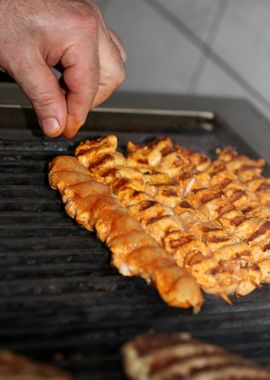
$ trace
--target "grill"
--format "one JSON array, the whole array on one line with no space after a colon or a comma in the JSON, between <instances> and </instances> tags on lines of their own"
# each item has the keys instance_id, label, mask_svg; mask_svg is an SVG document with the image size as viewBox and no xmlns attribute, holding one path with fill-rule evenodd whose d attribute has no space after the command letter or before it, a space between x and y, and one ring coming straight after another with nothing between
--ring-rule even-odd
<instances>
[{"instance_id":1,"label":"grill","mask_svg":"<svg viewBox=\"0 0 270 380\"><path fill-rule=\"evenodd\" d=\"M191 311L170 308L161 301L155 290L137 278L125 278L110 266L110 254L106 247L98 241L94 235L81 228L66 215L58 193L50 189L47 180L48 162L56 155L73 154L74 148L80 140L116 132L122 148L130 138L137 143L168 134L177 142L192 148L212 154L215 147L234 143L242 153L257 156L232 129L210 112L171 112L103 110L91 114L83 131L72 142L64 139L53 140L40 136L32 110L3 107L0 111L1 130L0 149L0 238L0 346L69 370L76 380L125 379L121 366L120 349L121 345L139 333L149 329L160 331L189 331L194 336L216 344L220 344L233 351L254 359L259 363L270 368L270 287L266 286L239 300L234 300L233 307L214 297L208 296L201 314L194 316Z\"/></svg>"}]
</instances>

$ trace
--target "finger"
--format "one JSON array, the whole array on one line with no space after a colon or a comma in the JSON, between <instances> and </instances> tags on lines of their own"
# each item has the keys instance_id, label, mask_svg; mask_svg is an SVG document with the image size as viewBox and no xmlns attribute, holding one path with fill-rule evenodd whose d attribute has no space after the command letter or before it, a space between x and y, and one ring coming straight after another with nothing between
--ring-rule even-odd
<instances>
[{"instance_id":1,"label":"finger","mask_svg":"<svg viewBox=\"0 0 270 380\"><path fill-rule=\"evenodd\" d=\"M125 62L127 57L126 52L117 34L109 29L106 24L103 16L102 13L96 3L95 3L91 0L86 0L86 2L90 5L94 12L99 23L103 30L103 32L109 39L110 37L119 50L121 58L122 58L123 62Z\"/></svg>"},{"instance_id":2,"label":"finger","mask_svg":"<svg viewBox=\"0 0 270 380\"><path fill-rule=\"evenodd\" d=\"M99 55L101 75L103 74L103 78L101 78L101 81L106 82L115 82L115 88L119 86L123 82L125 75L125 71L123 65L126 59L126 52L118 36L112 31L107 27L102 14L100 10L96 4L91 0L85 0L91 7L94 11L97 22L98 29L99 43ZM104 81L104 76L106 78Z\"/></svg>"},{"instance_id":3,"label":"finger","mask_svg":"<svg viewBox=\"0 0 270 380\"><path fill-rule=\"evenodd\" d=\"M98 89L100 67L99 69L99 60L97 47L94 43L92 47L86 44L86 46L80 45L71 46L64 54L61 60L61 62L64 68L63 77L65 83L67 87L66 97L68 114L66 127L63 135L68 138L72 138L83 124L92 105Z\"/></svg>"},{"instance_id":4,"label":"finger","mask_svg":"<svg viewBox=\"0 0 270 380\"><path fill-rule=\"evenodd\" d=\"M24 62L20 62L20 70L16 70L11 74L22 89L31 102L36 113L41 127L44 133L45 134L50 137L58 137L63 131L66 125L67 111L65 98L60 88L57 78L45 62L41 56L37 55L36 56L28 57Z\"/></svg>"},{"instance_id":5,"label":"finger","mask_svg":"<svg viewBox=\"0 0 270 380\"><path fill-rule=\"evenodd\" d=\"M104 85L99 85L99 86L95 99L94 99L92 107L93 109L101 104L107 100L112 94L114 90L115 89L110 86Z\"/></svg>"},{"instance_id":6,"label":"finger","mask_svg":"<svg viewBox=\"0 0 270 380\"><path fill-rule=\"evenodd\" d=\"M116 87L114 85L112 86L110 82L109 83L103 84L99 84L97 93L96 94L95 98L92 105L92 109L98 106L104 102L111 96L114 91Z\"/></svg>"},{"instance_id":7,"label":"finger","mask_svg":"<svg viewBox=\"0 0 270 380\"><path fill-rule=\"evenodd\" d=\"M125 78L125 71L124 66L122 61L119 57L119 52L108 55L107 59L105 55L105 51L104 49L100 55L100 63L101 67L100 74L100 79L97 93L93 102L92 108L93 108L99 105L109 98L112 94L123 82ZM118 57L115 56L118 55Z\"/></svg>"},{"instance_id":8,"label":"finger","mask_svg":"<svg viewBox=\"0 0 270 380\"><path fill-rule=\"evenodd\" d=\"M99 28L99 50L100 72L100 76L98 88L92 107L93 108L100 104L110 97L114 90L122 84L125 78L125 71L123 61L124 55L122 59L119 49L110 36L110 34L104 33L102 25Z\"/></svg>"},{"instance_id":9,"label":"finger","mask_svg":"<svg viewBox=\"0 0 270 380\"><path fill-rule=\"evenodd\" d=\"M125 49L119 38L116 33L110 30L109 29L110 36L112 40L119 50L123 63L125 63L127 58L126 50Z\"/></svg>"},{"instance_id":10,"label":"finger","mask_svg":"<svg viewBox=\"0 0 270 380\"><path fill-rule=\"evenodd\" d=\"M125 72L123 64L126 59L126 54L125 50L116 34L107 27L102 14L100 10L92 0L85 0L95 12L98 28L99 57L100 67L100 78L96 96L92 105L93 108L105 101L119 85L121 85L125 78Z\"/></svg>"}]
</instances>

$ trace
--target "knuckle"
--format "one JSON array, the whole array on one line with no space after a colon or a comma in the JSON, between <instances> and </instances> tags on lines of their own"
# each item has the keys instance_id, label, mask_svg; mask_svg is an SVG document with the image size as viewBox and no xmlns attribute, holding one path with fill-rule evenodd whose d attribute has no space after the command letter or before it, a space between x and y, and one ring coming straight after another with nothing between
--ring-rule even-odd
<instances>
[{"instance_id":1,"label":"knuckle","mask_svg":"<svg viewBox=\"0 0 270 380\"><path fill-rule=\"evenodd\" d=\"M91 2L91 6L93 10L99 18L103 18L102 13L100 10L100 9L97 5L97 4L93 2L92 4Z\"/></svg>"},{"instance_id":2,"label":"knuckle","mask_svg":"<svg viewBox=\"0 0 270 380\"><path fill-rule=\"evenodd\" d=\"M73 78L69 78L68 82L68 86L69 90L75 93L81 93L81 92L97 88L98 84L98 77L94 75L91 75L91 79L89 79L88 73L89 72L85 71L85 75L79 70L73 72L72 77Z\"/></svg>"},{"instance_id":3,"label":"knuckle","mask_svg":"<svg viewBox=\"0 0 270 380\"><path fill-rule=\"evenodd\" d=\"M103 72L107 82L109 82L116 87L120 86L124 81L126 76L125 69L124 65L119 53L118 49L113 49L113 53L111 56L111 61L109 65L108 66L106 62L103 66Z\"/></svg>"},{"instance_id":4,"label":"knuckle","mask_svg":"<svg viewBox=\"0 0 270 380\"><path fill-rule=\"evenodd\" d=\"M98 30L98 21L94 13L91 9L90 10L88 5L82 4L82 8L78 14L76 25L79 29L86 32L87 33L91 33L92 38L96 36L97 38Z\"/></svg>"},{"instance_id":5,"label":"knuckle","mask_svg":"<svg viewBox=\"0 0 270 380\"><path fill-rule=\"evenodd\" d=\"M120 64L114 64L116 65L111 65L108 71L103 73L102 77L103 77L106 83L110 84L110 86L116 88L118 87L124 82L125 78L125 71L122 65L121 67Z\"/></svg>"},{"instance_id":6,"label":"knuckle","mask_svg":"<svg viewBox=\"0 0 270 380\"><path fill-rule=\"evenodd\" d=\"M54 102L54 100L51 94L47 92L36 92L36 89L31 89L30 92L29 98L36 108L40 109L49 108Z\"/></svg>"},{"instance_id":7,"label":"knuckle","mask_svg":"<svg viewBox=\"0 0 270 380\"><path fill-rule=\"evenodd\" d=\"M65 17L64 23L69 26L69 32L74 33L74 37L78 36L77 37L81 39L82 36L87 36L88 38L91 32L91 38L97 38L98 34L98 23L97 16L95 12L90 5L85 2L78 2L75 7L71 7L70 10L69 15Z\"/></svg>"},{"instance_id":8,"label":"knuckle","mask_svg":"<svg viewBox=\"0 0 270 380\"><path fill-rule=\"evenodd\" d=\"M30 75L29 74L29 66L27 60L26 61L27 56L25 54L24 59L21 60L17 58L21 55L19 54L18 53L18 57L13 57L15 58L10 60L10 64L8 66L8 72L11 76L16 78L16 77L18 74L22 77Z\"/></svg>"},{"instance_id":9,"label":"knuckle","mask_svg":"<svg viewBox=\"0 0 270 380\"><path fill-rule=\"evenodd\" d=\"M112 76L111 80L115 86L116 87L120 86L123 83L125 79L126 75L125 71L123 67L118 67L114 72L113 76Z\"/></svg>"},{"instance_id":10,"label":"knuckle","mask_svg":"<svg viewBox=\"0 0 270 380\"><path fill-rule=\"evenodd\" d=\"M119 86L124 82L126 77L126 73L124 69L125 68L123 68L120 73L118 82L118 86Z\"/></svg>"}]
</instances>

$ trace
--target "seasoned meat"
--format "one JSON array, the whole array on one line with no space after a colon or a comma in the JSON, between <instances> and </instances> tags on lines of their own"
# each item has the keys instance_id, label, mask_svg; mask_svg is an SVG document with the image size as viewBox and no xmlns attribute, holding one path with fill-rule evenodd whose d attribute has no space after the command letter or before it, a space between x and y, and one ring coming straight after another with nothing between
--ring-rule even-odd
<instances>
[{"instance_id":1,"label":"seasoned meat","mask_svg":"<svg viewBox=\"0 0 270 380\"><path fill-rule=\"evenodd\" d=\"M228 147L218 153L218 159L213 161L203 154L193 152L178 145L174 146L169 138L155 141L150 145L137 146L132 143L128 145L130 152L127 158L134 168L139 167L142 160L148 163L148 156L159 151L159 160L154 170L163 173L169 173L175 189L171 185L171 193L177 191L181 200L173 207L176 213L186 220L186 229L205 243L210 254L206 255L201 252L193 253L187 257L186 266L204 289L211 292L218 293L215 281L228 294L244 295L255 289L260 283L269 282L270 228L269 220L270 212L268 205L270 197L269 179L261 176L265 160L252 160L246 156L240 155L232 148ZM162 202L168 205L172 204L170 195L162 197ZM201 215L207 217L207 222L203 226ZM150 172L151 166L144 164L144 170ZM172 173L171 167L178 169ZM213 287L209 287L211 281ZM197 218L194 217L196 210Z\"/></svg>"},{"instance_id":2,"label":"seasoned meat","mask_svg":"<svg viewBox=\"0 0 270 380\"><path fill-rule=\"evenodd\" d=\"M244 296L264 283L270 283L270 208L267 203L270 198L270 180L262 176L264 161L251 159L240 155L230 147L220 150L216 160L212 160L206 155L174 144L168 137L156 140L149 144L137 145L129 141L127 157L117 150L117 137L107 136L102 138L83 142L77 148L75 154L76 158L62 158L61 170L54 170L55 163L53 163L50 175L52 185L59 188L68 213L87 228L96 230L99 237L109 245L113 253L113 263L122 273L130 275L140 275L148 281L157 282L157 276L148 268L143 270L143 265L153 266L148 253L139 264L137 255L135 269L131 271L131 251L141 252L141 247L147 246L147 239L153 239L148 243L155 248L155 257L165 257L176 268L181 271L181 277L191 282L196 298L191 302L192 291L184 297L191 297L189 301L176 300L180 304L197 308L203 301L198 289L200 286L205 292L218 295L230 303L229 295ZM112 243L110 237L112 220L116 216L122 222L118 223L119 228L127 229L126 234ZM163 285L157 285L160 294L164 298ZM134 231L128 226L137 223ZM133 220L124 224L125 217Z\"/></svg>"},{"instance_id":3,"label":"seasoned meat","mask_svg":"<svg viewBox=\"0 0 270 380\"><path fill-rule=\"evenodd\" d=\"M252 291L262 283L269 281L269 264L268 249L263 252L268 238L268 224L265 218L243 213L240 208L246 207L249 200L240 204L240 200L243 196L243 190L235 189L239 185L234 178L234 187L229 183L224 191L224 178L220 176L224 168L224 164L214 163L207 157L172 144L169 138L158 140L152 144L140 146L130 143L131 152L126 159L117 151L117 141L113 135L97 140L89 140L79 145L76 151L77 157L91 172L99 180L108 185L120 201L139 222L148 233L169 253L174 257L178 265L188 270L206 292L219 295L230 303L227 294L244 295ZM178 171L170 171L173 166ZM216 180L215 175L220 177L220 181Z\"/></svg>"},{"instance_id":4,"label":"seasoned meat","mask_svg":"<svg viewBox=\"0 0 270 380\"><path fill-rule=\"evenodd\" d=\"M71 376L66 372L59 369L48 366L31 360L21 355L14 354L8 351L0 350L0 380L71 380Z\"/></svg>"},{"instance_id":5,"label":"seasoned meat","mask_svg":"<svg viewBox=\"0 0 270 380\"><path fill-rule=\"evenodd\" d=\"M260 368L250 361L228 352L222 348L194 339L188 333L176 333L158 334L153 332L149 332L138 336L132 341L126 344L122 349L124 361L124 365L126 372L130 379L135 380L237 380L265 380L270 379L270 372Z\"/></svg>"},{"instance_id":6,"label":"seasoned meat","mask_svg":"<svg viewBox=\"0 0 270 380\"><path fill-rule=\"evenodd\" d=\"M60 191L67 214L90 231L95 231L100 239L106 243L112 252L112 263L123 275L132 276L139 276L155 285L161 297L171 306L187 308L192 306L195 311L199 310L203 301L199 286L190 274L185 269L178 267L172 256L164 250L153 237L146 233L139 222L130 215L127 208L123 207L116 197L106 185L96 180L84 166L75 157L65 156L59 156L54 159L50 165L49 179L51 187ZM86 151L84 157L91 156L91 152Z\"/></svg>"}]
</instances>

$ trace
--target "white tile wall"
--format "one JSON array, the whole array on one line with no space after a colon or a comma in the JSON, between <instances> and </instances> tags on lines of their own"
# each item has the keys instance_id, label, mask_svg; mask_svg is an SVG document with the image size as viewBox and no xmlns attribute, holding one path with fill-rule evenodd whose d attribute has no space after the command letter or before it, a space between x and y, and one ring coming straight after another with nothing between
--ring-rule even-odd
<instances>
[{"instance_id":1,"label":"white tile wall","mask_svg":"<svg viewBox=\"0 0 270 380\"><path fill-rule=\"evenodd\" d=\"M181 21L187 25L195 34L199 36L204 40L206 39L210 29L216 9L219 4L219 1L213 0L157 0L159 4L165 7L175 16ZM228 0L221 0L224 1Z\"/></svg>"},{"instance_id":2,"label":"white tile wall","mask_svg":"<svg viewBox=\"0 0 270 380\"><path fill-rule=\"evenodd\" d=\"M107 22L119 35L125 44L128 55L127 68L127 79L122 89L133 91L171 93L183 94L188 93L223 96L239 96L248 98L255 105L270 119L270 0L97 0L104 12ZM185 27L189 29L195 38L190 38ZM203 43L209 46L213 53L203 47ZM161 11L160 6L166 11Z\"/></svg>"},{"instance_id":3,"label":"white tile wall","mask_svg":"<svg viewBox=\"0 0 270 380\"><path fill-rule=\"evenodd\" d=\"M201 77L198 82L197 90L197 94L206 95L219 94L223 96L228 96L245 97L245 91L229 76L214 63L208 60L203 70Z\"/></svg>"},{"instance_id":4,"label":"white tile wall","mask_svg":"<svg viewBox=\"0 0 270 380\"><path fill-rule=\"evenodd\" d=\"M192 72L200 55L200 51L195 47L180 34L175 31L175 28L149 6L141 0L115 0L110 2L106 10L105 15L106 20L113 30L116 31L123 41L127 51L127 78L123 88L127 90L141 91L170 92L185 92Z\"/></svg>"},{"instance_id":5,"label":"white tile wall","mask_svg":"<svg viewBox=\"0 0 270 380\"><path fill-rule=\"evenodd\" d=\"M247 82L268 99L270 99L270 28L270 4L269 0L230 0L214 43L213 49L240 74Z\"/></svg>"}]
</instances>

